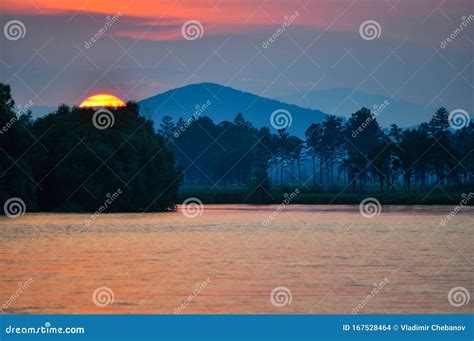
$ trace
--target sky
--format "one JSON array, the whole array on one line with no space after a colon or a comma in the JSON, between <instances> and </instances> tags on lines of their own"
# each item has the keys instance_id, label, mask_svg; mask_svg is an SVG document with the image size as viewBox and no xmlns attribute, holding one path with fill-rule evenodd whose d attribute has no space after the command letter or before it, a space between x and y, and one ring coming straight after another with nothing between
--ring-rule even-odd
<instances>
[{"instance_id":1,"label":"sky","mask_svg":"<svg viewBox=\"0 0 474 341\"><path fill-rule=\"evenodd\" d=\"M89 96L101 93L110 93L124 100L140 100L182 85L203 82L214 82L273 98L296 94L302 98L312 91L343 88L400 99L426 107L446 106L450 110L461 108L472 113L474 18L473 1L417 0L271 0L154 0L85 1L73 0L10 0L0 5L2 28L0 59L1 81L11 85L14 98L19 105L32 102L37 106L77 105ZM22 24L19 36L13 36L6 28L18 22ZM182 30L190 24L190 31ZM360 31L368 25L368 31Z\"/></svg>"}]
</instances>

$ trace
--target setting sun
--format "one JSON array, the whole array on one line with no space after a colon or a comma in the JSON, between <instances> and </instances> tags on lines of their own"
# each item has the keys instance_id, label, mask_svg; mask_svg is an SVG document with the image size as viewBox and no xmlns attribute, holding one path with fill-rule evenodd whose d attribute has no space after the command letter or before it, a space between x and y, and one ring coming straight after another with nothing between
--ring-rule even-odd
<instances>
[{"instance_id":1,"label":"setting sun","mask_svg":"<svg viewBox=\"0 0 474 341\"><path fill-rule=\"evenodd\" d=\"M125 104L122 100L115 96L108 94L97 94L99 95L94 95L89 97L80 104L79 107L120 107L125 106Z\"/></svg>"}]
</instances>

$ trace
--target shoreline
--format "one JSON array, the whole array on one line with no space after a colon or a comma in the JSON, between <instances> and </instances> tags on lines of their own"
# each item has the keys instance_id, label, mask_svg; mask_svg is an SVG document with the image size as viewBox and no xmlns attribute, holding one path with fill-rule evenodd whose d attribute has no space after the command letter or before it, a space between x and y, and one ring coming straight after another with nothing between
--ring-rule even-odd
<instances>
[{"instance_id":1,"label":"shoreline","mask_svg":"<svg viewBox=\"0 0 474 341\"><path fill-rule=\"evenodd\" d=\"M383 193L372 191L355 193L342 191L334 193L318 193L302 190L295 195L294 189L288 188L272 191L263 199L259 202L251 198L251 193L244 189L236 189L232 190L226 189L222 191L216 190L210 191L205 189L181 190L178 195L178 203L182 202L188 198L192 197L197 198L204 204L257 204L262 205L287 203L288 204L323 205L359 205L364 199L371 198L376 198L383 205L459 205L462 200L467 196L471 197L474 196L474 188L469 188L447 192L442 191L422 192L393 192ZM474 205L474 200L469 200L465 206L470 206Z\"/></svg>"},{"instance_id":2,"label":"shoreline","mask_svg":"<svg viewBox=\"0 0 474 341\"><path fill-rule=\"evenodd\" d=\"M326 212L351 213L360 211L359 204L300 204L296 203L287 205L280 211L305 212ZM453 206L448 204L444 205L422 205L416 204L412 205L394 204L383 205L383 209L381 213L402 213L411 212L435 214L444 216L452 210ZM247 204L243 203L229 204L220 203L216 204L204 204L204 210L217 211L264 211L273 212L276 208L281 207L281 204ZM151 215L155 214L164 215L176 213L180 213L185 206L181 204L177 204L175 210L161 211L135 212L104 212L100 214L109 216L118 215ZM75 212L61 211L63 212L38 211L31 211L26 213L22 216L55 215L84 215L89 216L95 213L93 211ZM457 214L474 214L474 206L470 205L462 208ZM432 212L435 208L440 208L440 212ZM11 219L4 215L0 215L0 218ZM21 217L13 219L16 220Z\"/></svg>"}]
</instances>

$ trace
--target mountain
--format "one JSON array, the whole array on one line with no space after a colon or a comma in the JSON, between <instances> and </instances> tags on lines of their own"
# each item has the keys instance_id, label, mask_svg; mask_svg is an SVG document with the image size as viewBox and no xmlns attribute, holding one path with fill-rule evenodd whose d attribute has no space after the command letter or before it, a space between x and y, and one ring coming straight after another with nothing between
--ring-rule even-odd
<instances>
[{"instance_id":1,"label":"mountain","mask_svg":"<svg viewBox=\"0 0 474 341\"><path fill-rule=\"evenodd\" d=\"M33 118L36 118L41 117L54 112L58 109L57 108L44 106L32 106L31 109L33 116Z\"/></svg>"},{"instance_id":2,"label":"mountain","mask_svg":"<svg viewBox=\"0 0 474 341\"><path fill-rule=\"evenodd\" d=\"M150 118L158 124L163 116L167 115L172 117L176 123L180 117L187 121L195 112L196 108L200 108L207 103L206 109L200 115L208 116L216 122L232 121L238 113L242 113L245 119L249 121L256 127L266 126L273 130L270 120L273 112L280 109L288 111L291 116L292 124L287 129L289 133L302 137L310 124L323 121L327 114L320 111L301 107L266 98L250 93L213 83L201 83L189 85L171 90L143 100L138 102L140 106L140 110L143 115Z\"/></svg>"},{"instance_id":3,"label":"mountain","mask_svg":"<svg viewBox=\"0 0 474 341\"><path fill-rule=\"evenodd\" d=\"M14 111L19 115L24 114L30 110L31 110L32 114L32 118L34 119L47 115L47 114L55 112L58 108L44 106L28 105L16 104L15 107Z\"/></svg>"},{"instance_id":4,"label":"mountain","mask_svg":"<svg viewBox=\"0 0 474 341\"><path fill-rule=\"evenodd\" d=\"M384 108L379 111L376 118L382 127L388 127L392 124L395 123L401 127L411 127L430 120L436 109L429 107L425 108L416 104L387 96L375 95L365 93L344 88L338 88L334 89L317 91L311 91L303 97L299 94L294 94L277 98L286 102L295 104L303 107L316 108L330 114L346 117L348 117L362 107L370 108L374 112L375 108L380 108L384 103Z\"/></svg>"}]
</instances>

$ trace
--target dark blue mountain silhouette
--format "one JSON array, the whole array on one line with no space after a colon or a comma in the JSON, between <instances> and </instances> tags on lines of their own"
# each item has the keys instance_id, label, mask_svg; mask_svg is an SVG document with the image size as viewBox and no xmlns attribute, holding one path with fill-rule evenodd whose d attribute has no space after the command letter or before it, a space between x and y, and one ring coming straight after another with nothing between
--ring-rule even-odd
<instances>
[{"instance_id":1,"label":"dark blue mountain silhouette","mask_svg":"<svg viewBox=\"0 0 474 341\"><path fill-rule=\"evenodd\" d=\"M292 125L287 129L290 133L304 137L304 133L310 124L325 120L326 114L320 111L301 107L266 98L250 93L213 83L199 83L177 88L140 101L140 110L143 115L150 118L158 124L164 115L171 116L176 122L180 117L186 120L192 116L195 111L196 106L201 106L209 101L208 109L203 112L201 116L208 116L216 122L232 121L238 113L242 113L245 119L249 121L256 127L268 126L275 133L270 123L271 114L276 110L283 109L291 113Z\"/></svg>"},{"instance_id":2,"label":"dark blue mountain silhouette","mask_svg":"<svg viewBox=\"0 0 474 341\"><path fill-rule=\"evenodd\" d=\"M279 97L278 99L286 102L295 104L303 107L316 108L330 114L342 116L347 118L362 107L366 107L370 109L374 112L374 107L380 107L383 103L387 103L384 109L379 112L377 116L377 120L381 126L386 128L395 123L402 127L413 127L430 120L436 109L431 107L425 107L406 101L388 96L368 94L363 92L345 88L338 88L326 90L311 91L303 96L300 94L293 94Z\"/></svg>"}]
</instances>

